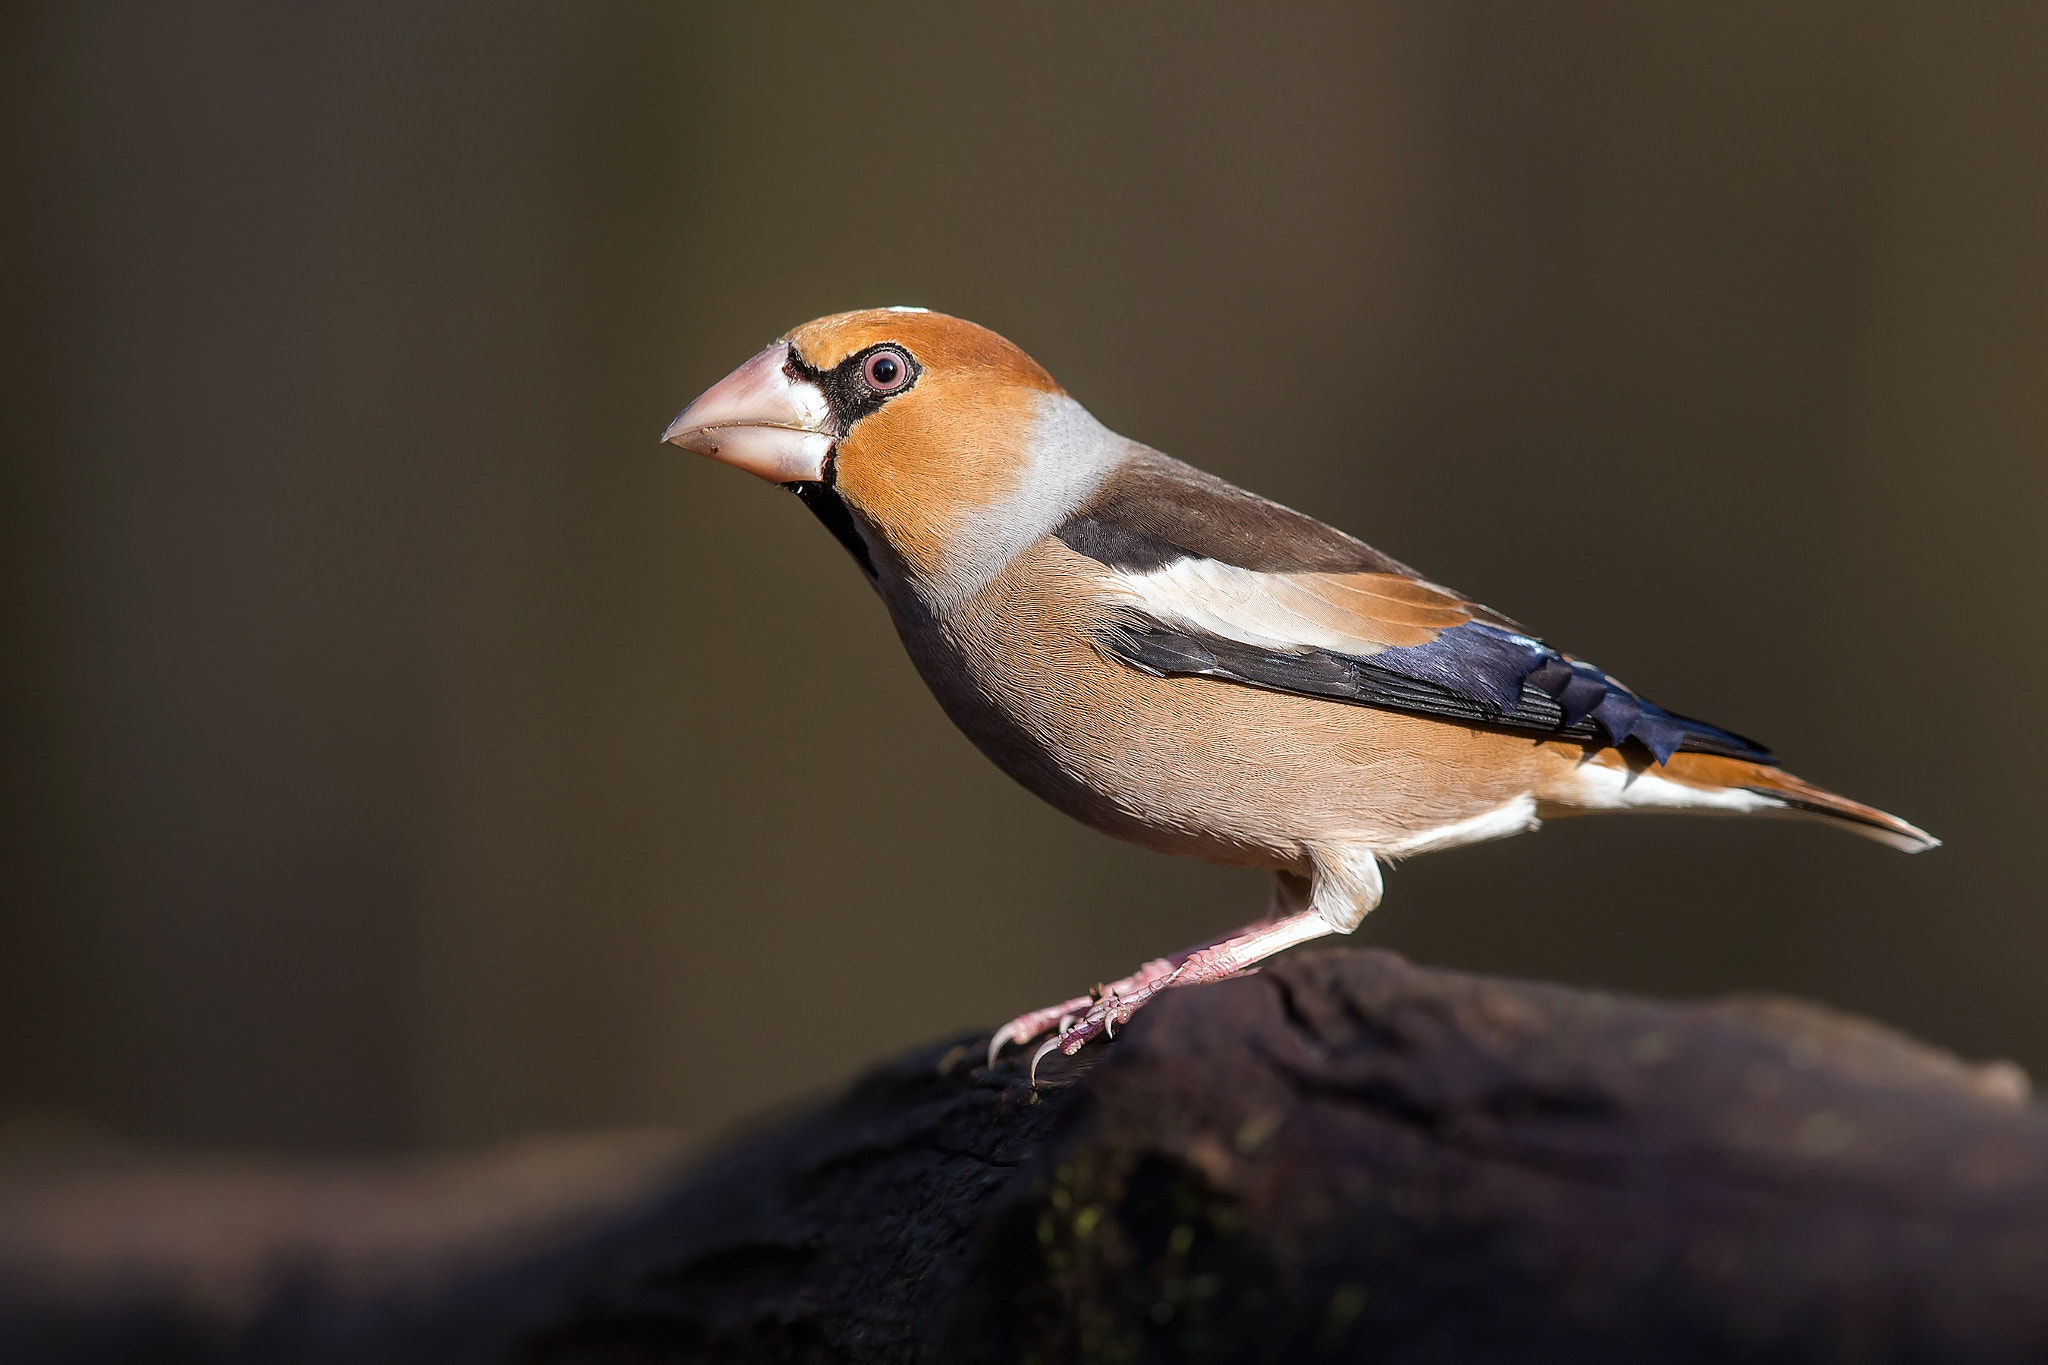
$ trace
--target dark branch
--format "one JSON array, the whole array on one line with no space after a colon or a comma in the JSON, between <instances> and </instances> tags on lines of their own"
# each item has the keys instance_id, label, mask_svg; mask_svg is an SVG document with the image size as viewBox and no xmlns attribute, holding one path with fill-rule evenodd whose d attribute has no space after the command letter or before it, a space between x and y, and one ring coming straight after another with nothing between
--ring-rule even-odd
<instances>
[{"instance_id":1,"label":"dark branch","mask_svg":"<svg viewBox=\"0 0 2048 1365\"><path fill-rule=\"evenodd\" d=\"M679 1173L647 1177L641 1195L519 1259L361 1297L308 1271L227 1336L197 1334L191 1305L158 1303L146 1344L197 1359L333 1358L342 1341L379 1360L1076 1362L1081 1361L2028 1361L2048 1359L2048 1124L2010 1068L1974 1068L1871 1025L1791 1002L1666 1003L1417 969L1381 952L1298 953L1255 978L1162 996L1114 1043L1050 1070L1055 1086L1033 1095L1014 1060L986 1071L972 1036L920 1051L859 1081L842 1099L759 1131ZM46 1344L85 1331L83 1309L37 1318Z\"/></svg>"}]
</instances>

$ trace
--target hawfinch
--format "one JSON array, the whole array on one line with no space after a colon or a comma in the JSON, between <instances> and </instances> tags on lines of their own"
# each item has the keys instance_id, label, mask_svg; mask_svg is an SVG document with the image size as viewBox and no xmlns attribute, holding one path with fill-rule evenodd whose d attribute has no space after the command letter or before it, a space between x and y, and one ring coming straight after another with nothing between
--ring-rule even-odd
<instances>
[{"instance_id":1,"label":"hawfinch","mask_svg":"<svg viewBox=\"0 0 2048 1365\"><path fill-rule=\"evenodd\" d=\"M1222 939L1147 964L1122 981L1015 1019L994 1034L988 1052L1053 1031L1031 1065L1056 1047L1068 1054L1125 1021L1158 990L1241 975L1268 956L1321 935L1351 932L1380 899L1385 862L1535 829L1543 818L1624 810L1812 817L1911 853L1938 843L1914 825L1791 776L1755 741L1660 708L1592 665L1556 650L1516 623L1337 530L1105 429L1022 350L985 328L931 311L894 308L827 316L789 332L704 393L675 419L662 438L791 489L845 547L883 600L914 663L946 712L987 757L1044 800L1096 829L1169 854L1272 870L1277 882L1266 916Z\"/></svg>"}]
</instances>

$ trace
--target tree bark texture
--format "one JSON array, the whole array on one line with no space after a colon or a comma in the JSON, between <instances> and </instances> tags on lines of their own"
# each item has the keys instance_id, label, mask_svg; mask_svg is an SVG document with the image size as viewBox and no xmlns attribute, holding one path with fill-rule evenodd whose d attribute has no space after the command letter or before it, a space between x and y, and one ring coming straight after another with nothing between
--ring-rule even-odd
<instances>
[{"instance_id":1,"label":"tree bark texture","mask_svg":"<svg viewBox=\"0 0 2048 1365\"><path fill-rule=\"evenodd\" d=\"M108 1285L59 1312L7 1270L0 1330L58 1360L121 1359L140 1343L196 1360L506 1360L538 1365L673 1361L1175 1362L1179 1361L1570 1362L2011 1362L2048 1360L2048 1122L2010 1066L1974 1067L1870 1024L1790 1001L1663 1002L1417 968L1382 952L1322 948L1289 955L1252 978L1164 994L1113 1042L1046 1063L1037 1092L1023 1081L1024 1049L987 1069L980 1034L931 1045L868 1074L835 1101L759 1125L693 1161L652 1168L602 1210L514 1253L441 1255L434 1276L360 1286L302 1271L258 1295L237 1321L208 1320L191 1304ZM130 1335L85 1332L91 1308Z\"/></svg>"}]
</instances>

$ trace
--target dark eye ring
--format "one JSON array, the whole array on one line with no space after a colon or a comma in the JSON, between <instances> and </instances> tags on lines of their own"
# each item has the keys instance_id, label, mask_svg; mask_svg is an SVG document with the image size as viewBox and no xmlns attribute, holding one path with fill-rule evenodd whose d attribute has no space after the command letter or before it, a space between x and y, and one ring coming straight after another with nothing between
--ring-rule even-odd
<instances>
[{"instance_id":1,"label":"dark eye ring","mask_svg":"<svg viewBox=\"0 0 2048 1365\"><path fill-rule=\"evenodd\" d=\"M886 394L896 392L909 382L911 372L907 356L894 348L882 348L868 356L862 365L862 377L867 386L875 393Z\"/></svg>"}]
</instances>

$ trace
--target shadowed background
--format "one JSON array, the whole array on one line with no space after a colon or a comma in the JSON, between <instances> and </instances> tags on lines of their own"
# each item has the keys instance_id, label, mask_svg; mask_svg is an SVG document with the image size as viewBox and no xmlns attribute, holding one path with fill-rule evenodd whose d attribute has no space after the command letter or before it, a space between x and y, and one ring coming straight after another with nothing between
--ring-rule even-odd
<instances>
[{"instance_id":1,"label":"shadowed background","mask_svg":"<svg viewBox=\"0 0 2048 1365\"><path fill-rule=\"evenodd\" d=\"M1039 805L977 756L927 697L859 573L793 498L654 440L681 404L783 329L830 310L906 301L973 317L1018 341L1110 426L1341 526L1515 617L1662 702L1773 743L1796 772L1930 827L1948 846L1912 860L1811 826L1596 820L1400 867L1361 936L1429 962L1661 993L1787 990L2048 1072L2048 918L2037 871L2048 688L2048 12L2032 6L1298 6L1277 17L1240 9L542 6L43 6L0 18L4 175L4 815L0 851L0 1111L77 1116L147 1140L338 1147L440 1144L566 1124L718 1122L942 1030L1006 1017L1246 919L1263 879L1126 849Z\"/></svg>"}]
</instances>

